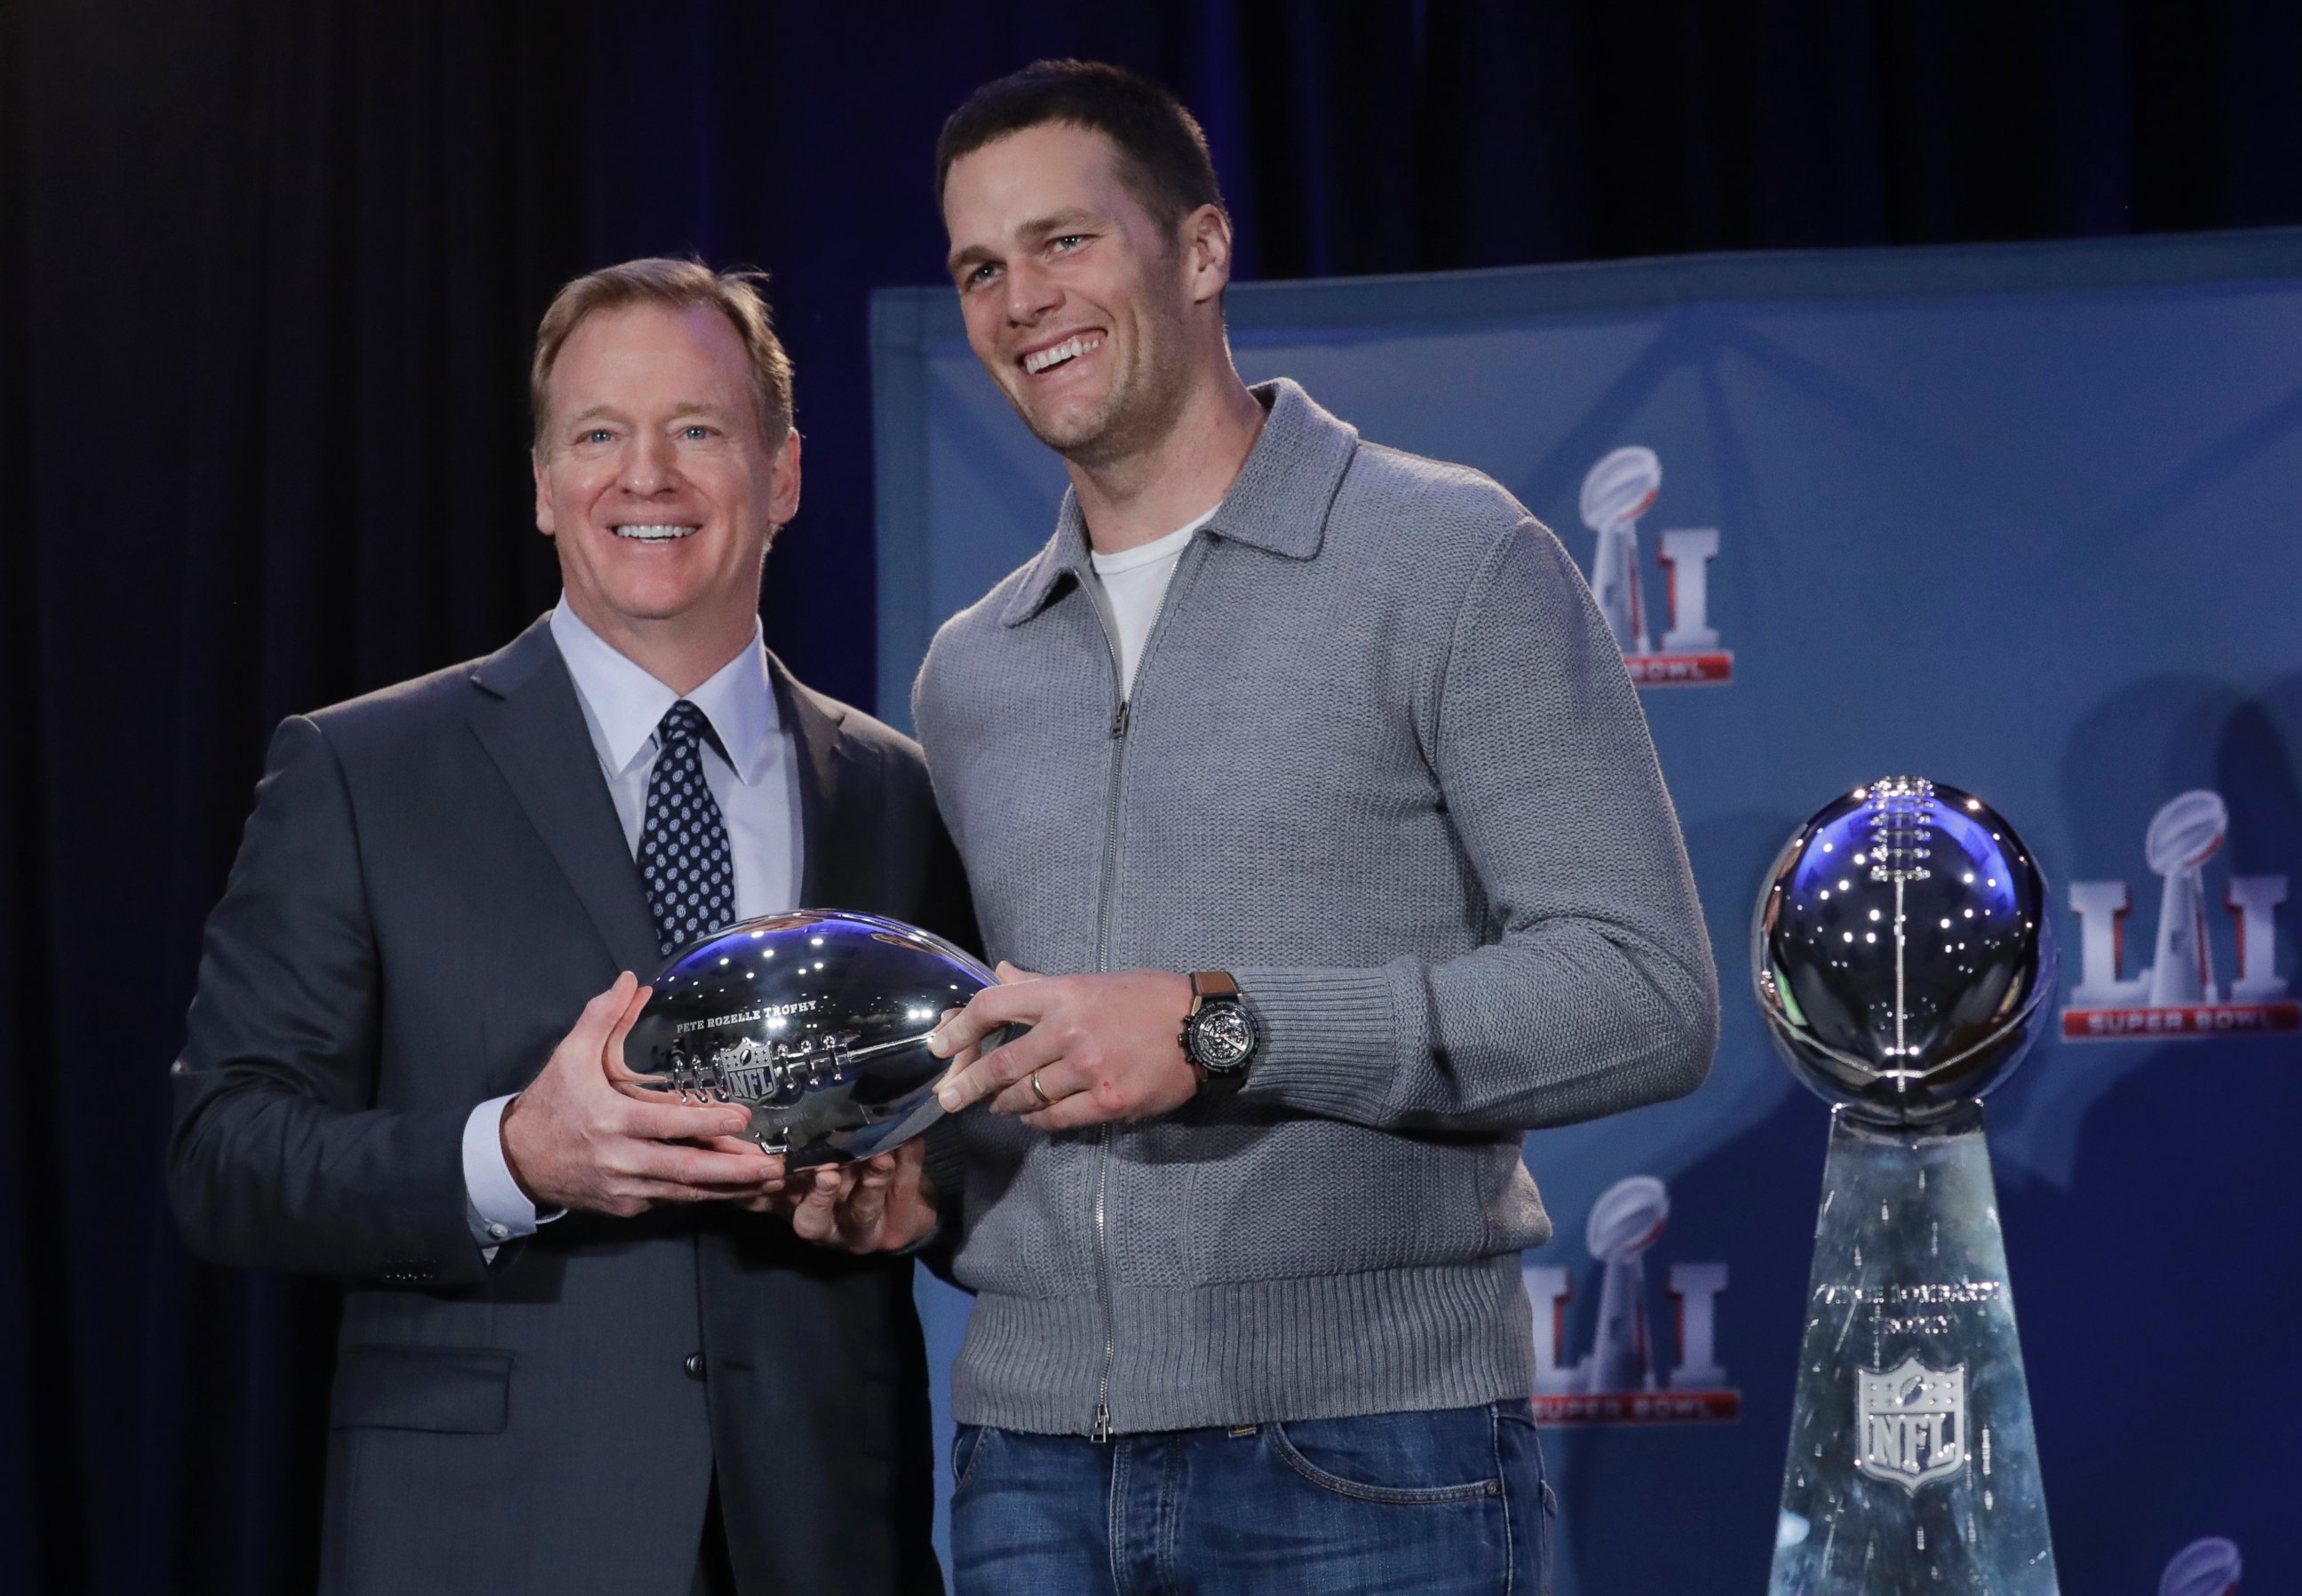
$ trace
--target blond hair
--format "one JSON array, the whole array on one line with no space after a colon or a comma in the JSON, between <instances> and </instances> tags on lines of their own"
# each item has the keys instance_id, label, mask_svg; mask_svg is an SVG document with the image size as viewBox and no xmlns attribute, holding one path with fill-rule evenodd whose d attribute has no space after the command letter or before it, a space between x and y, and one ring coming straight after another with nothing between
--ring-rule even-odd
<instances>
[{"instance_id":1,"label":"blond hair","mask_svg":"<svg viewBox=\"0 0 2302 1596\"><path fill-rule=\"evenodd\" d=\"M646 257L603 268L571 281L552 299L539 325L531 370L531 400L535 452L547 455L550 374L564 344L581 323L594 313L648 303L675 309L710 307L727 316L746 353L762 436L770 447L779 444L793 424L792 363L773 329L771 310L759 286L766 281L766 273L746 269L716 271L694 258Z\"/></svg>"}]
</instances>

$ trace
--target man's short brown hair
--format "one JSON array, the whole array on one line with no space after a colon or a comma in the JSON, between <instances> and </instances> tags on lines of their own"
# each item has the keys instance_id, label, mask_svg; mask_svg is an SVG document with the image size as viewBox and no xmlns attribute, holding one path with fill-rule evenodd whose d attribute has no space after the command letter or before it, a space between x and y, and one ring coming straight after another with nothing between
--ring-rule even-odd
<instances>
[{"instance_id":1,"label":"man's short brown hair","mask_svg":"<svg viewBox=\"0 0 2302 1596\"><path fill-rule=\"evenodd\" d=\"M715 308L727 317L743 343L751 369L755 403L764 439L771 448L780 443L793 424L792 363L774 331L770 308L760 289L767 273L748 268L716 271L694 258L647 257L603 268L571 281L557 293L540 323L530 374L534 448L539 456L549 454L550 379L559 352L576 327L593 313L650 303L675 309Z\"/></svg>"},{"instance_id":2,"label":"man's short brown hair","mask_svg":"<svg viewBox=\"0 0 2302 1596\"><path fill-rule=\"evenodd\" d=\"M945 122L936 150L936 193L940 206L954 163L996 139L1046 123L1067 124L1098 132L1112 141L1121 157L1120 174L1163 231L1172 234L1184 217L1205 205L1224 207L1219 183L1201 126L1170 92L1151 80L1106 63L1046 59L979 88Z\"/></svg>"}]
</instances>

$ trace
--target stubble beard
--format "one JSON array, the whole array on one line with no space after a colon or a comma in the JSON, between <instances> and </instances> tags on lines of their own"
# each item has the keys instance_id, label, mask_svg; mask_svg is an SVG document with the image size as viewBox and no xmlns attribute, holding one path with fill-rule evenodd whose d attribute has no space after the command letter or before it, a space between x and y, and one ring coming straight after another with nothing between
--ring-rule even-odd
<instances>
[{"instance_id":1,"label":"stubble beard","mask_svg":"<svg viewBox=\"0 0 2302 1596\"><path fill-rule=\"evenodd\" d=\"M1125 405L1124 384L1106 395L1091 413L1060 423L1044 417L1022 401L1020 394L1012 399L1019 415L1033 435L1043 444L1068 459L1077 458L1082 451L1094 451L1113 427Z\"/></svg>"},{"instance_id":2,"label":"stubble beard","mask_svg":"<svg viewBox=\"0 0 2302 1596\"><path fill-rule=\"evenodd\" d=\"M1029 429L1044 444L1081 469L1099 470L1155 449L1172 431L1189 403L1189 389L1186 329L1180 316L1164 317L1143 357L1133 359L1118 374L1111 389L1091 412L1059 427L1035 415L1020 402L1015 406Z\"/></svg>"}]
</instances>

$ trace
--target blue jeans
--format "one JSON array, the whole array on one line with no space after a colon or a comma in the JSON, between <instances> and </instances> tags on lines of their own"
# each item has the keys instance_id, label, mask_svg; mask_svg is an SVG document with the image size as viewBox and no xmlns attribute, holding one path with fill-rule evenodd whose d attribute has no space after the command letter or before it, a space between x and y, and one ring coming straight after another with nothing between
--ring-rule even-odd
<instances>
[{"instance_id":1,"label":"blue jeans","mask_svg":"<svg viewBox=\"0 0 2302 1596\"><path fill-rule=\"evenodd\" d=\"M1543 1596L1549 1588L1552 1505L1528 1403L1523 1400L1468 1408L1124 1435L1108 1442L964 1425L954 1441L952 1540L957 1596L1204 1596L1404 1592L1423 1596Z\"/></svg>"}]
</instances>

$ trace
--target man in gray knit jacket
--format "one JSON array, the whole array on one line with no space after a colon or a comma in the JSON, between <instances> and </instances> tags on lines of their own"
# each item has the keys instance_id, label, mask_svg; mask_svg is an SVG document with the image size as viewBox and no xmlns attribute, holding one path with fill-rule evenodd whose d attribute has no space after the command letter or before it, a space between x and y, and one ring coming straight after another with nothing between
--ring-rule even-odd
<instances>
[{"instance_id":1,"label":"man in gray knit jacket","mask_svg":"<svg viewBox=\"0 0 2302 1596\"><path fill-rule=\"evenodd\" d=\"M953 1385L959 1421L953 1550L962 1592L1540 1590L1548 1553L1549 1501L1529 1412L1533 1341L1517 1256L1551 1230L1520 1153L1522 1133L1681 1096L1705 1078L1717 1032L1717 983L1682 842L1633 687L1578 573L1552 535L1487 477L1371 444L1285 380L1249 390L1232 368L1221 312L1232 237L1198 127L1164 90L1109 67L1047 62L979 90L944 129L937 165L954 275L973 349L1033 431L1065 458L1071 483L1047 546L938 633L915 686L915 720L1002 979L940 1030L962 1159L934 1161L962 1221L955 1272L978 1298Z\"/></svg>"}]
</instances>

